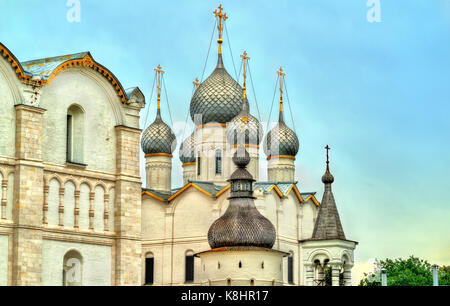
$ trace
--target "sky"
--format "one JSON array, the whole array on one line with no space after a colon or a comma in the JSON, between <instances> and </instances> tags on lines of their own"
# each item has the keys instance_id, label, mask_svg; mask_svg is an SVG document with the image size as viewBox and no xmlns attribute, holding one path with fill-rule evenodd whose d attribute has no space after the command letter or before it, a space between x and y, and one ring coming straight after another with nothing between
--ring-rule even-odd
<instances>
[{"instance_id":1,"label":"sky","mask_svg":"<svg viewBox=\"0 0 450 306\"><path fill-rule=\"evenodd\" d=\"M295 120L295 129L300 141L300 150L296 161L298 185L302 192L316 191L320 201L323 191L321 179L325 169L324 145L330 144L331 170L335 178L333 189L347 239L357 240L355 275L358 279L362 272L372 270L370 263L373 259L407 257L414 254L433 263L450 265L450 183L448 176L450 169L450 0L380 0L380 22L369 22L367 0L269 1L265 0L181 1L120 1L80 0L80 22L68 22L69 1L0 0L0 40L22 61L90 50L95 60L113 72L125 88L139 86L147 98L147 106L141 113L141 129L152 123L156 110L156 97L150 100L155 68L159 63L166 72L164 76L169 105L164 97L162 107L163 119L172 125L179 142L192 131L192 122L184 129L195 77L201 78L214 25L213 11L221 2L229 18L223 47L225 67L233 77L240 66L240 55L245 49L250 57L250 66L256 99L250 85L249 92L251 112L257 116L256 105L260 108L262 122L277 120L275 111L269 116L277 76L275 72L281 65L286 73L286 81L292 113L287 112L285 118L291 129ZM204 79L210 74L216 63L217 45L214 38L206 65ZM181 164L175 152L173 162L173 188L181 185ZM261 156L261 166L266 167L266 160ZM142 157L141 174L145 170Z\"/></svg>"}]
</instances>

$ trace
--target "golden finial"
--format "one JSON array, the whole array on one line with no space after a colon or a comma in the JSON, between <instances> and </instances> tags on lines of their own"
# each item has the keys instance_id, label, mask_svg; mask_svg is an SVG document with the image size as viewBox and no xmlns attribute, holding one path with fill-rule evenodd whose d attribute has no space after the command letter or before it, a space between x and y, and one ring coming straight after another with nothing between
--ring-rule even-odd
<instances>
[{"instance_id":1,"label":"golden finial","mask_svg":"<svg viewBox=\"0 0 450 306\"><path fill-rule=\"evenodd\" d=\"M155 69L153 70L157 72L158 83L157 84L157 108L158 110L160 109L160 105L161 87L161 74L163 74L165 73L160 65L157 65L159 66Z\"/></svg>"},{"instance_id":2,"label":"golden finial","mask_svg":"<svg viewBox=\"0 0 450 306\"><path fill-rule=\"evenodd\" d=\"M223 9L221 5L222 4L220 4L217 11L217 8L214 12L215 17L218 18L218 27L219 37L217 41L219 45L218 52L220 55L222 52L221 47L222 41L223 43L222 36L223 26L222 22L226 21L228 18L229 17L225 14L227 13L222 13Z\"/></svg>"},{"instance_id":3,"label":"golden finial","mask_svg":"<svg viewBox=\"0 0 450 306\"><path fill-rule=\"evenodd\" d=\"M284 111L283 110L283 77L287 74L283 73L283 69L280 67L279 71L277 71L278 76L279 74L280 84L280 112Z\"/></svg>"},{"instance_id":4,"label":"golden finial","mask_svg":"<svg viewBox=\"0 0 450 306\"><path fill-rule=\"evenodd\" d=\"M198 79L197 77L193 83L194 86L195 84L196 90L200 84Z\"/></svg>"},{"instance_id":5,"label":"golden finial","mask_svg":"<svg viewBox=\"0 0 450 306\"><path fill-rule=\"evenodd\" d=\"M245 50L242 56L241 54L241 58L243 59L243 97L245 100L246 96L246 65L248 60L250 60L250 59L247 55L246 51Z\"/></svg>"}]
</instances>

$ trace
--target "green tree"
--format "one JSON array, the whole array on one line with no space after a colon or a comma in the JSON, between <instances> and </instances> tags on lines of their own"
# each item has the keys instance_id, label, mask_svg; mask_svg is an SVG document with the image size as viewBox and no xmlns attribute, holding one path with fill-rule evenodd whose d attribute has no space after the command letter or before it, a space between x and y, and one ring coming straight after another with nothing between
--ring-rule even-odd
<instances>
[{"instance_id":1,"label":"green tree","mask_svg":"<svg viewBox=\"0 0 450 306\"><path fill-rule=\"evenodd\" d=\"M395 260L387 259L380 261L382 267L386 269L387 277L387 286L432 286L433 282L432 277L432 265L426 261L413 256L411 256L405 260L400 258ZM444 266L439 269L439 285L446 286L450 286L450 267ZM359 285L362 286L381 286L380 282L371 280L365 272L365 276L361 281Z\"/></svg>"}]
</instances>

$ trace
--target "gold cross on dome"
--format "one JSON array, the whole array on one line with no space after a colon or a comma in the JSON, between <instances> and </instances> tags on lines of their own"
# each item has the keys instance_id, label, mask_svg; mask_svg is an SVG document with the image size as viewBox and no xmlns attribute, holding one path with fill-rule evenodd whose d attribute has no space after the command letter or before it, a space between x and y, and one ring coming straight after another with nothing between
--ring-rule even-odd
<instances>
[{"instance_id":1,"label":"gold cross on dome","mask_svg":"<svg viewBox=\"0 0 450 306\"><path fill-rule=\"evenodd\" d=\"M284 111L283 110L283 77L287 74L283 73L283 70L280 66L280 68L277 72L278 76L279 74L280 84L280 112Z\"/></svg>"},{"instance_id":2,"label":"gold cross on dome","mask_svg":"<svg viewBox=\"0 0 450 306\"><path fill-rule=\"evenodd\" d=\"M193 86L194 84L197 89L200 84L198 79L197 77L193 83Z\"/></svg>"},{"instance_id":3,"label":"gold cross on dome","mask_svg":"<svg viewBox=\"0 0 450 306\"><path fill-rule=\"evenodd\" d=\"M245 50L244 52L241 56L241 57L243 60L243 97L245 100L246 96L246 71L247 61L251 59L247 56L247 52Z\"/></svg>"},{"instance_id":4,"label":"gold cross on dome","mask_svg":"<svg viewBox=\"0 0 450 306\"><path fill-rule=\"evenodd\" d=\"M219 45L219 49L218 53L220 54L222 53L221 46L221 45L223 41L222 39L223 25L222 23L228 19L228 15L227 17L226 13L222 13L223 9L221 5L221 3L218 8L214 12L215 17L218 18L218 27L219 37L217 41Z\"/></svg>"},{"instance_id":5,"label":"gold cross on dome","mask_svg":"<svg viewBox=\"0 0 450 306\"><path fill-rule=\"evenodd\" d=\"M160 109L160 105L161 87L161 74L163 74L165 73L160 65L157 65L159 66L155 69L153 70L157 72L158 83L157 84L157 108L158 110Z\"/></svg>"}]
</instances>

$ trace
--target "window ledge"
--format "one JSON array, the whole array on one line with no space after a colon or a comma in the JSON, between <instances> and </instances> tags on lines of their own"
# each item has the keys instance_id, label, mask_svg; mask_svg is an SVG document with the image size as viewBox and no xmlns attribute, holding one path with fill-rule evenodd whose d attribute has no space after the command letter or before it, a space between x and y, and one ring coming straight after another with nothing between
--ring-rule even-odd
<instances>
[{"instance_id":1,"label":"window ledge","mask_svg":"<svg viewBox=\"0 0 450 306\"><path fill-rule=\"evenodd\" d=\"M71 168L82 169L86 169L87 165L87 164L78 163L70 161L66 161L66 166Z\"/></svg>"}]
</instances>

